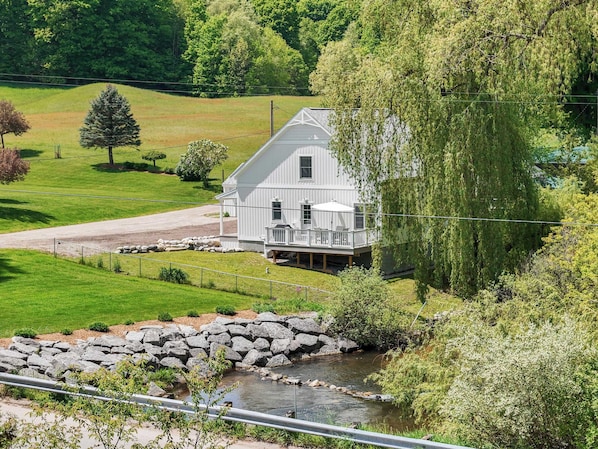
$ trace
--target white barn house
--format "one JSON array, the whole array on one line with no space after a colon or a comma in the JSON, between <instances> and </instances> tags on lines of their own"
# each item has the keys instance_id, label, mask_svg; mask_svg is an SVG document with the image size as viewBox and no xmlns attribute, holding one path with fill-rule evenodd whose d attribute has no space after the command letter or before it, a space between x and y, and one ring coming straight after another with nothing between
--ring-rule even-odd
<instances>
[{"instance_id":1,"label":"white barn house","mask_svg":"<svg viewBox=\"0 0 598 449\"><path fill-rule=\"evenodd\" d=\"M358 190L328 148L332 130L328 124L331 111L327 109L304 108L288 122L263 146L248 160L236 169L223 183L223 193L216 197L220 202L221 224L221 240L224 247L238 246L246 250L262 251L267 255L271 254L274 259L282 252L296 254L297 263L302 263L302 255L311 268L314 264L314 255L323 260L325 270L328 256L347 256L349 265L353 264L353 257L370 253L372 244L376 238L375 232L366 228L365 206L360 203ZM222 216L226 213L237 218L237 236L223 236Z\"/></svg>"}]
</instances>

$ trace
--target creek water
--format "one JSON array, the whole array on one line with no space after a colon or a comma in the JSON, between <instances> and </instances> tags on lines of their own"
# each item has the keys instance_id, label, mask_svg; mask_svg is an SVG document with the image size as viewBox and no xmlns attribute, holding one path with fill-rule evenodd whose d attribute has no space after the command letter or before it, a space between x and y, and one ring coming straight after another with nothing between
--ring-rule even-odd
<instances>
[{"instance_id":1,"label":"creek water","mask_svg":"<svg viewBox=\"0 0 598 449\"><path fill-rule=\"evenodd\" d=\"M305 384L310 380L319 380L338 387L345 387L355 391L380 393L380 388L371 381L366 383L364 379L370 374L382 368L384 360L382 354L370 352L359 352L350 354L323 356L296 363L292 366L272 369L273 372L300 379L303 384L299 386L264 380L256 373L236 371L225 376L223 384L228 385L235 383L239 386L225 397L225 401L232 401L233 407L281 416L293 411L298 419L337 425L348 425L354 423L372 424L395 430L404 430L412 427L409 422L401 419L397 409L391 403L359 398L324 387L310 387Z\"/></svg>"}]
</instances>

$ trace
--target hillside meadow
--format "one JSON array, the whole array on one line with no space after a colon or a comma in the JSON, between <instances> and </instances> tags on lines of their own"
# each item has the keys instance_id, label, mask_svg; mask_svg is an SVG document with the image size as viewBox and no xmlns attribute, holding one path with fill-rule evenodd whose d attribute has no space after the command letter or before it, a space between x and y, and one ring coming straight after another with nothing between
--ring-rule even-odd
<instances>
[{"instance_id":1,"label":"hillside meadow","mask_svg":"<svg viewBox=\"0 0 598 449\"><path fill-rule=\"evenodd\" d=\"M159 170L174 169L189 141L206 138L227 145L229 149L229 158L212 172L210 189L206 189L198 182L182 182L174 175L116 169L107 166L107 151L103 149L85 149L79 146L79 131L92 99L104 88L105 84L92 84L74 88L32 87L0 85L0 98L12 101L16 108L24 113L32 128L21 136L5 135L6 147L21 149L23 157L30 162L31 170L24 181L0 187L0 232L7 232L142 215L214 202L214 196L221 191L221 181L269 139L270 125L270 101L275 102L274 129L279 129L304 106L319 106L319 99L314 97L248 97L217 99L203 99L170 95L126 86L116 86L130 102L132 111L141 128L142 144L139 149L123 147L114 150L116 167L125 162L141 163L143 153L152 149L167 153L167 158L156 162ZM61 158L54 157L59 146Z\"/></svg>"},{"instance_id":2,"label":"hillside meadow","mask_svg":"<svg viewBox=\"0 0 598 449\"><path fill-rule=\"evenodd\" d=\"M256 299L236 294L122 275L94 268L33 251L11 250L0 253L0 283L2 287L0 323L0 338L12 336L16 329L31 328L39 334L58 332L66 328L73 330L85 328L94 322L103 322L109 325L122 324L128 320L138 321L155 320L160 313L167 312L174 316L184 316L191 310L201 313L210 313L215 311L216 306L229 305L238 310L249 309Z\"/></svg>"}]
</instances>

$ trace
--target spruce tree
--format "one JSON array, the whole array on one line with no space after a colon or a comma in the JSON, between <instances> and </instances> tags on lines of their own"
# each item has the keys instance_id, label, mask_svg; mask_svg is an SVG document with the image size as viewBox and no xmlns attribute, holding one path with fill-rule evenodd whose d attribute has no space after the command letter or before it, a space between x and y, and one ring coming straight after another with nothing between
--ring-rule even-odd
<instances>
[{"instance_id":1,"label":"spruce tree","mask_svg":"<svg viewBox=\"0 0 598 449\"><path fill-rule=\"evenodd\" d=\"M87 148L108 148L109 164L114 165L112 148L123 146L139 146L141 142L139 136L140 128L131 112L129 103L125 97L118 93L117 89L111 85L107 85L97 98L91 102L91 107L84 121L84 125L80 130L80 145Z\"/></svg>"}]
</instances>

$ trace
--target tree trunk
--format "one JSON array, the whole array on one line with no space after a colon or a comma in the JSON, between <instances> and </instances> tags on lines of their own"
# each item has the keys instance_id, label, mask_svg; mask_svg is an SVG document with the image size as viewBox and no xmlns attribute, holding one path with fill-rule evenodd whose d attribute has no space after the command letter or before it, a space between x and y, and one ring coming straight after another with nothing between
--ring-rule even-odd
<instances>
[{"instance_id":1,"label":"tree trunk","mask_svg":"<svg viewBox=\"0 0 598 449\"><path fill-rule=\"evenodd\" d=\"M3 134L0 134L0 138L2 147L3 150L5 147L4 145Z\"/></svg>"},{"instance_id":2,"label":"tree trunk","mask_svg":"<svg viewBox=\"0 0 598 449\"><path fill-rule=\"evenodd\" d=\"M114 164L112 148L112 146L109 146L108 149L109 161L109 165L113 166Z\"/></svg>"}]
</instances>

